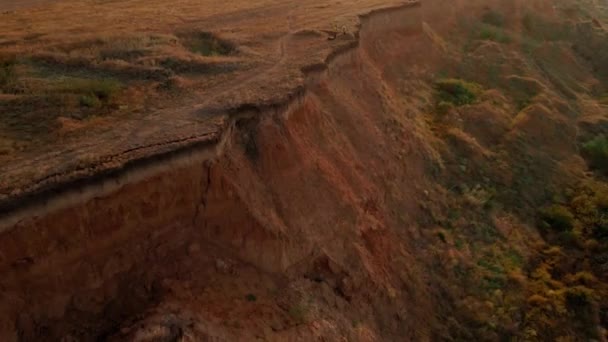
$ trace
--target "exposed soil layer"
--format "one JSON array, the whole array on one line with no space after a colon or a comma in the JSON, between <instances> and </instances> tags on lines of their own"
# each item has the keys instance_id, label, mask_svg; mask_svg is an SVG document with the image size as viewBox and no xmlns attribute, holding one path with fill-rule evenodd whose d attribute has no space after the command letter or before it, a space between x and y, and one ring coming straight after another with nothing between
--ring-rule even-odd
<instances>
[{"instance_id":1,"label":"exposed soil layer","mask_svg":"<svg viewBox=\"0 0 608 342\"><path fill-rule=\"evenodd\" d=\"M353 46L330 56L326 65L308 76L306 89L298 92L282 105L246 108L218 125L222 133L207 147L197 147L143 164L55 196L5 217L2 239L3 340L128 339L145 334L179 336L195 341L206 338L251 339L257 336L275 340L347 336L358 339L382 339L381 335L420 338L432 335L432 327L420 328L432 315L420 311L411 316L398 304L402 296L415 306L432 308L423 278L406 262L412 257L397 235L394 212L416 213L415 198L423 185L407 180L421 178L425 164L413 126L396 144L382 133L389 120L406 109L379 89L389 89L373 56L367 54L370 44L383 43L393 45L421 25L408 6L364 17L359 47ZM390 209L386 192L394 187L407 200ZM411 157L406 170L395 156L401 152Z\"/></svg>"}]
</instances>

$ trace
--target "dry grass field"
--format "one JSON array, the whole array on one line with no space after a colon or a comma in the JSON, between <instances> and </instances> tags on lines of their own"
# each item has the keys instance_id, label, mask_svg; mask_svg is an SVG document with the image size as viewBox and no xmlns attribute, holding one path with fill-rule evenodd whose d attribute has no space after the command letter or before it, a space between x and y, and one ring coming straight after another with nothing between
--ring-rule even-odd
<instances>
[{"instance_id":1,"label":"dry grass field","mask_svg":"<svg viewBox=\"0 0 608 342\"><path fill-rule=\"evenodd\" d=\"M0 181L3 187L37 179L92 160L119 155L130 149L182 141L213 129L219 116L243 104L267 104L279 102L303 84L302 68L322 62L331 51L352 41L358 14L397 4L386 0L344 1L248 1L178 0L168 5L166 1L139 1L67 0L24 3L3 0L0 29L0 160L3 176ZM335 26L350 33L330 42L327 38Z\"/></svg>"}]
</instances>

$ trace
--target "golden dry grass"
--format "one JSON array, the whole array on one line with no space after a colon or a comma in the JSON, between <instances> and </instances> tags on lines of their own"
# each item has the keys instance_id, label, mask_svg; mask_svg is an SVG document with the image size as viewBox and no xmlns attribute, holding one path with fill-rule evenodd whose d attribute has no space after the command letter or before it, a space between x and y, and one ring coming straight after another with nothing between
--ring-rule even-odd
<instances>
[{"instance_id":1,"label":"golden dry grass","mask_svg":"<svg viewBox=\"0 0 608 342\"><path fill-rule=\"evenodd\" d=\"M4 140L1 157L4 161L26 153L40 154L46 146L60 152L67 143L90 139L91 132L112 130L123 122L166 110L171 117L202 107L218 108L236 106L241 102L267 101L296 88L300 66L317 62L331 49L323 34L310 36L308 40L298 38L298 44L291 44L291 35L303 30L325 29L337 24L353 31L359 14L377 8L397 4L390 0L371 0L342 3L317 0L304 3L284 0L240 1L221 2L210 0L146 1L67 0L59 1L0 2L0 60L11 60L11 65L0 70L0 130ZM98 96L90 88L103 87L114 84L111 96ZM64 124L74 120L80 123L67 130Z\"/></svg>"}]
</instances>

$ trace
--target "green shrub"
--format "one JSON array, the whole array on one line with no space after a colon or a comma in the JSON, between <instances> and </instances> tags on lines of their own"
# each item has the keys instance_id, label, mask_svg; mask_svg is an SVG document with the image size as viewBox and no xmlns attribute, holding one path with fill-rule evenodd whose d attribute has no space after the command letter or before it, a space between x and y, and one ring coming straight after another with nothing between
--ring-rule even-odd
<instances>
[{"instance_id":1,"label":"green shrub","mask_svg":"<svg viewBox=\"0 0 608 342\"><path fill-rule=\"evenodd\" d=\"M448 103L456 106L460 106L474 103L477 99L477 97L481 90L481 86L477 84L457 79L442 79L435 82L435 87L438 99L437 104L443 104L444 108Z\"/></svg>"},{"instance_id":2,"label":"green shrub","mask_svg":"<svg viewBox=\"0 0 608 342\"><path fill-rule=\"evenodd\" d=\"M542 209L540 214L543 221L545 223L550 227L556 230L561 231L567 231L572 229L574 224L574 216L569 210L569 209L561 205L553 205L546 208Z\"/></svg>"},{"instance_id":3,"label":"green shrub","mask_svg":"<svg viewBox=\"0 0 608 342\"><path fill-rule=\"evenodd\" d=\"M599 135L582 145L582 149L583 155L586 157L592 168L600 170L601 172L608 173L608 139L603 135Z\"/></svg>"}]
</instances>

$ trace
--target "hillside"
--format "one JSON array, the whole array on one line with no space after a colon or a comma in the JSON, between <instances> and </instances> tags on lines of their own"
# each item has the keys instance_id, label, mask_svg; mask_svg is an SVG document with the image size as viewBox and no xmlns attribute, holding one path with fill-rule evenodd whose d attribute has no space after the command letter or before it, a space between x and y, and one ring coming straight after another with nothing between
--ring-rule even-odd
<instances>
[{"instance_id":1,"label":"hillside","mask_svg":"<svg viewBox=\"0 0 608 342\"><path fill-rule=\"evenodd\" d=\"M604 341L608 340L608 12L608 2L597 0L434 0L400 3L379 0L294 2L286 0L226 3L191 1L79 1L66 0L7 10L0 21L0 341L314 341Z\"/></svg>"}]
</instances>

